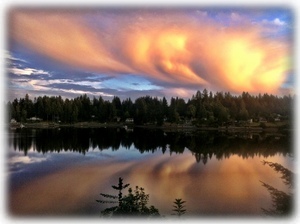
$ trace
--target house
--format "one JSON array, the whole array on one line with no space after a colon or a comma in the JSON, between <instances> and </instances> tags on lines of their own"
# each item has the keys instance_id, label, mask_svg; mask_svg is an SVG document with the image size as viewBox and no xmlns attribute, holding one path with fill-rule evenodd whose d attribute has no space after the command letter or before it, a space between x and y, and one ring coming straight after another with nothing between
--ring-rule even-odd
<instances>
[{"instance_id":1,"label":"house","mask_svg":"<svg viewBox=\"0 0 300 224\"><path fill-rule=\"evenodd\" d=\"M17 122L13 117L10 122L12 124L16 124Z\"/></svg>"},{"instance_id":2,"label":"house","mask_svg":"<svg viewBox=\"0 0 300 224\"><path fill-rule=\"evenodd\" d=\"M120 117L116 116L114 117L114 121L119 123L121 119Z\"/></svg>"},{"instance_id":3,"label":"house","mask_svg":"<svg viewBox=\"0 0 300 224\"><path fill-rule=\"evenodd\" d=\"M132 118L127 118L125 121L125 123L133 123L134 121L134 119Z\"/></svg>"},{"instance_id":4,"label":"house","mask_svg":"<svg viewBox=\"0 0 300 224\"><path fill-rule=\"evenodd\" d=\"M259 118L259 122L262 123L266 123L268 121L264 118Z\"/></svg>"},{"instance_id":5,"label":"house","mask_svg":"<svg viewBox=\"0 0 300 224\"><path fill-rule=\"evenodd\" d=\"M42 119L37 117L32 117L27 120L34 121L42 121Z\"/></svg>"}]
</instances>

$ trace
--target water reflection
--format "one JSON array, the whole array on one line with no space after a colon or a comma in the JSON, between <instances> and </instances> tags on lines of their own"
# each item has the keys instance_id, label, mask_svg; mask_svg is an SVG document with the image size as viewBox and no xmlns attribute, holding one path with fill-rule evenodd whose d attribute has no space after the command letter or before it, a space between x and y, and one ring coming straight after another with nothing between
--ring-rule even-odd
<instances>
[{"instance_id":1,"label":"water reflection","mask_svg":"<svg viewBox=\"0 0 300 224\"><path fill-rule=\"evenodd\" d=\"M14 215L98 215L104 208L94 201L102 191L110 194L110 185L119 177L123 177L125 182L140 186L145 187L150 196L149 203L158 208L161 214L166 215L171 214L172 204L175 198L183 198L186 202L187 216L242 215L262 215L262 208L269 208L272 204L269 193L261 186L260 180L277 188L286 190L286 186L272 169L268 169L260 162L267 156L269 161L276 162L285 165L289 164L285 156L292 153L289 136L281 134L273 135L255 135L249 136L242 134L229 135L225 133L201 132L188 133L176 132L170 132L166 133L161 130L134 129L133 133L120 129L71 129L49 130L45 129L29 130L24 129L11 132L9 140L9 145L12 150L10 157L20 170L10 174L9 211ZM20 164L24 160L29 162Z\"/></svg>"},{"instance_id":2,"label":"water reflection","mask_svg":"<svg viewBox=\"0 0 300 224\"><path fill-rule=\"evenodd\" d=\"M105 128L93 129L64 128L60 129L16 129L8 143L16 150L24 151L25 156L30 149L42 153L53 152L72 151L86 154L89 150L98 148L101 151L109 149L113 150L118 150L122 148L128 149L132 146L141 153L148 152L154 152L159 150L164 154L168 148L171 153L182 153L186 150L190 150L195 157L197 163L201 161L205 164L214 155L219 159L227 158L233 155L238 155L244 158L259 156L272 156L278 153L285 155L292 155L291 144L291 139L289 135L280 133L270 134L233 133L201 132L186 133L180 132L165 132L161 130L143 129L136 128L133 132L128 132L124 129Z\"/></svg>"}]
</instances>

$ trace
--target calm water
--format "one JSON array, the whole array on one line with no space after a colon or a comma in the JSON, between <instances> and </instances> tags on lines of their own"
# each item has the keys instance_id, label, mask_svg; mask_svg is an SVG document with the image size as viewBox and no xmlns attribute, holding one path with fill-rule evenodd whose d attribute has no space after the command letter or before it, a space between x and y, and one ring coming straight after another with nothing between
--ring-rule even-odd
<instances>
[{"instance_id":1,"label":"calm water","mask_svg":"<svg viewBox=\"0 0 300 224\"><path fill-rule=\"evenodd\" d=\"M261 164L263 160L276 162L293 171L294 162L291 136L287 134L263 134L200 132L185 133L181 132L166 132L159 130L136 129L132 130L103 128L94 129L66 128L60 129L20 129L8 131L8 157L7 162L8 184L8 207L11 215L63 215L98 216L105 207L94 200L101 199L100 193L116 193L110 186L117 184L119 176L123 178L125 183L129 183L133 188L137 185L145 188L146 193L150 195L149 205L154 205L163 215L168 216L172 213L172 204L175 198L181 198L186 201L187 216L208 216L223 215L240 216L245 215L254 217L263 215L262 208L269 209L273 207L270 195L267 189L263 187L261 181L270 185L279 190L286 192L292 192L283 182L281 175L268 166Z\"/></svg>"}]
</instances>

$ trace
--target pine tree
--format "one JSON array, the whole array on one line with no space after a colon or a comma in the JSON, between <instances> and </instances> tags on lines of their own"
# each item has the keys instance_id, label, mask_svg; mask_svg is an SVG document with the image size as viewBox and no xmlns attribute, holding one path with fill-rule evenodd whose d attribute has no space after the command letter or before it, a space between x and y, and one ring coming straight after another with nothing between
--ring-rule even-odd
<instances>
[{"instance_id":1,"label":"pine tree","mask_svg":"<svg viewBox=\"0 0 300 224\"><path fill-rule=\"evenodd\" d=\"M114 206L106 209L100 213L104 216L112 217L116 216L120 217L133 216L156 217L160 216L158 209L153 206L147 207L147 204L149 200L149 194L144 193L144 188L139 188L137 185L134 193L130 187L127 195L123 196L122 190L123 190L129 186L129 184L123 184L123 179L119 178L118 186L112 186L112 188L119 191L119 195L115 195L105 194L101 193L100 195L111 200L96 200L97 202L102 203L118 203L118 206Z\"/></svg>"},{"instance_id":2,"label":"pine tree","mask_svg":"<svg viewBox=\"0 0 300 224\"><path fill-rule=\"evenodd\" d=\"M171 215L178 215L176 216L180 217L185 214L186 210L186 209L183 208L186 206L182 205L187 201L182 201L182 199L174 199L176 200L172 203L176 204L172 206L175 208L171 211L173 211L177 213Z\"/></svg>"}]
</instances>

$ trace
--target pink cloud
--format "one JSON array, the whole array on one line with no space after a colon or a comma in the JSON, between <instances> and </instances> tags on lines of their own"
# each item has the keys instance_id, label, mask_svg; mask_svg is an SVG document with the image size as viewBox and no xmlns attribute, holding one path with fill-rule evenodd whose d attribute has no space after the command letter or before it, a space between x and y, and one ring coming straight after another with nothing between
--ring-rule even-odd
<instances>
[{"instance_id":1,"label":"pink cloud","mask_svg":"<svg viewBox=\"0 0 300 224\"><path fill-rule=\"evenodd\" d=\"M263 92L277 93L291 68L291 61L288 43L272 39L262 38L263 27L247 22L243 17L243 23L232 27L225 27L207 19L207 13L202 12L200 17L205 19L197 21L179 13L160 14L140 12L136 13L122 14L108 18L96 11L79 11L69 12L56 10L56 11L13 10L10 15L11 21L10 36L16 40L40 53L60 62L84 69L116 75L127 73L139 74L163 82L172 84L181 83L186 86L191 85L237 92L246 91L254 93ZM112 26L106 29L101 27L93 28L83 19L84 15L94 16L100 21L104 20ZM237 13L231 13L232 20L240 20L241 16ZM281 20L275 19L274 24L283 24Z\"/></svg>"}]
</instances>

